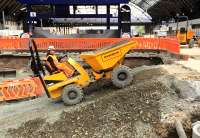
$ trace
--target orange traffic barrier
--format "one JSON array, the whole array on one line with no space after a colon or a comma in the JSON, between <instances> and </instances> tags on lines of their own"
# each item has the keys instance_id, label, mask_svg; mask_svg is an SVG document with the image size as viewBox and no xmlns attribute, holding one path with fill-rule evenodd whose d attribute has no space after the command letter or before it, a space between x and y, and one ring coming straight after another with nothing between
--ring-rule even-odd
<instances>
[{"instance_id":1,"label":"orange traffic barrier","mask_svg":"<svg viewBox=\"0 0 200 138\"><path fill-rule=\"evenodd\" d=\"M53 45L57 50L64 51L82 51L93 50L111 45L123 40L123 38L36 38L35 41L39 50L47 50L50 45ZM171 53L179 54L180 52L180 46L177 39L171 37L161 38L149 38L138 37L134 38L131 38L128 40L133 41L137 41L138 45L132 48L134 49L138 49L147 50L151 49L152 50L163 50L167 51ZM10 39L9 39L4 38L0 39L0 50L5 50L26 51L30 48L28 48L28 44L29 40L24 38L20 38Z\"/></svg>"},{"instance_id":2,"label":"orange traffic barrier","mask_svg":"<svg viewBox=\"0 0 200 138\"><path fill-rule=\"evenodd\" d=\"M171 53L178 54L180 53L180 44L179 44L177 39L173 38L132 38L133 41L137 41L138 45L135 45L137 46L133 49L141 49L148 50L152 50L167 51Z\"/></svg>"},{"instance_id":3,"label":"orange traffic barrier","mask_svg":"<svg viewBox=\"0 0 200 138\"><path fill-rule=\"evenodd\" d=\"M11 80L5 81L0 84L0 101L6 101L22 99L26 98L37 97L42 95L44 91L43 91L42 87L43 88L39 82L38 78L30 78L32 79L15 80Z\"/></svg>"}]
</instances>

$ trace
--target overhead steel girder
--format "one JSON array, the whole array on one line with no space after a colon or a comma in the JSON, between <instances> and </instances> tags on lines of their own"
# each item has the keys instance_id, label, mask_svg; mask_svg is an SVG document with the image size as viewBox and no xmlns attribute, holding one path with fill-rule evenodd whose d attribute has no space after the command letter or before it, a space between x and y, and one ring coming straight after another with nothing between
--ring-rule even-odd
<instances>
[{"instance_id":1,"label":"overhead steel girder","mask_svg":"<svg viewBox=\"0 0 200 138\"><path fill-rule=\"evenodd\" d=\"M11 14L12 14L16 11L22 7L22 5L18 3L17 3L15 7L14 8L9 10L8 13Z\"/></svg>"},{"instance_id":2,"label":"overhead steel girder","mask_svg":"<svg viewBox=\"0 0 200 138\"><path fill-rule=\"evenodd\" d=\"M128 0L41 0L43 1L39 0L16 0L19 1L19 2L24 4L35 5L47 5L51 4L55 5L59 4L66 5L103 5L114 4L127 3L130 1Z\"/></svg>"},{"instance_id":3,"label":"overhead steel girder","mask_svg":"<svg viewBox=\"0 0 200 138\"><path fill-rule=\"evenodd\" d=\"M8 0L3 0L0 4L0 13L2 11L4 6L7 1Z\"/></svg>"},{"instance_id":4,"label":"overhead steel girder","mask_svg":"<svg viewBox=\"0 0 200 138\"><path fill-rule=\"evenodd\" d=\"M106 14L86 14L72 15L67 15L64 17L58 16L54 16L47 14L37 14L37 15L36 19L37 18L49 19L49 17L54 18L109 18L107 17L112 18L119 18L117 17L113 17L111 13L110 16Z\"/></svg>"},{"instance_id":5,"label":"overhead steel girder","mask_svg":"<svg viewBox=\"0 0 200 138\"><path fill-rule=\"evenodd\" d=\"M14 1L12 0L6 0L6 2L0 7L0 11L5 10L5 8L6 8ZM8 10L7 8L6 10Z\"/></svg>"}]
</instances>

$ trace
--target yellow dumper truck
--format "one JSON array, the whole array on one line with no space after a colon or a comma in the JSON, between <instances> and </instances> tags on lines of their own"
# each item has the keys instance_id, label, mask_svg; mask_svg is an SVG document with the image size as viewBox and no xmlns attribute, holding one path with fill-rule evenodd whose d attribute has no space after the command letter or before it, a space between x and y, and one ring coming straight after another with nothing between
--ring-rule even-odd
<instances>
[{"instance_id":1,"label":"yellow dumper truck","mask_svg":"<svg viewBox=\"0 0 200 138\"><path fill-rule=\"evenodd\" d=\"M73 59L69 57L67 62L77 71L73 76L69 78L62 72L56 72L51 75L47 74L49 75L39 76L42 82L47 93L48 97L54 100L61 100L67 105L73 105L77 104L83 100L84 96L83 88L87 87L92 83L102 78L107 79L111 79L113 85L119 88L123 88L131 84L133 78L131 70L129 67L122 65L125 56L136 44L136 42L131 42L125 41L127 42L121 42L118 44L107 47L93 52L80 54L80 57L85 63L89 65L90 69L86 69ZM34 42L33 43L35 48L37 53L37 48ZM33 55L32 59L36 59L38 58Z\"/></svg>"},{"instance_id":2,"label":"yellow dumper truck","mask_svg":"<svg viewBox=\"0 0 200 138\"><path fill-rule=\"evenodd\" d=\"M195 37L195 34L192 28L191 26L190 28L188 17L186 16L178 16L177 23L176 35L180 44L183 45L188 45L189 49L190 48L194 47L195 42L196 43L195 41L197 41ZM184 22L182 21L186 21L186 24L184 26L180 27L180 22Z\"/></svg>"}]
</instances>

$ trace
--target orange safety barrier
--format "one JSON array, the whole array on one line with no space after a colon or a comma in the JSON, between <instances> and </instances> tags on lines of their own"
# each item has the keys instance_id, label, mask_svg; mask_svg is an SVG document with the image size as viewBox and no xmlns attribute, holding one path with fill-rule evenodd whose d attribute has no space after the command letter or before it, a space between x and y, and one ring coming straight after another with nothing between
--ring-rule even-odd
<instances>
[{"instance_id":1,"label":"orange safety barrier","mask_svg":"<svg viewBox=\"0 0 200 138\"><path fill-rule=\"evenodd\" d=\"M180 53L180 46L177 39L173 38L133 38L130 40L137 41L138 45L137 44L135 48L134 46L134 49L149 50L154 50L167 51L171 53L178 54Z\"/></svg>"},{"instance_id":2,"label":"orange safety barrier","mask_svg":"<svg viewBox=\"0 0 200 138\"><path fill-rule=\"evenodd\" d=\"M54 45L56 49L62 51L82 51L93 50L114 44L118 42L123 40L123 38L36 38L35 41L39 50L47 50L50 45ZM179 54L180 52L180 46L177 39L173 38L147 38L138 37L134 38L130 38L129 40L137 41L138 45L132 49L141 49L145 50L147 49L156 50L165 50L171 53ZM28 39L0 39L0 50L20 50L24 51L28 50Z\"/></svg>"},{"instance_id":3,"label":"orange safety barrier","mask_svg":"<svg viewBox=\"0 0 200 138\"><path fill-rule=\"evenodd\" d=\"M96 38L65 38L61 39L51 38L36 38L38 39L34 39L37 45L38 50L47 50L50 45L52 45L58 50L66 50L73 51L89 50L93 50L107 46L111 45L112 44L116 43L122 40L123 39L113 38L100 38L102 39ZM28 50L28 45L27 47L28 42L27 39L20 39L19 43L20 49L24 50L22 49Z\"/></svg>"},{"instance_id":4,"label":"orange safety barrier","mask_svg":"<svg viewBox=\"0 0 200 138\"><path fill-rule=\"evenodd\" d=\"M39 79L37 78L30 78L32 79L15 80L9 80L5 81L0 84L0 101L4 101L17 100L26 98L37 97L42 95L44 91L42 88L41 83L39 83Z\"/></svg>"},{"instance_id":5,"label":"orange safety barrier","mask_svg":"<svg viewBox=\"0 0 200 138\"><path fill-rule=\"evenodd\" d=\"M14 39L8 38L1 38L0 41L0 50L6 50L4 51L9 50L15 50L20 49L20 44L19 46L20 39L18 38L12 38Z\"/></svg>"}]
</instances>

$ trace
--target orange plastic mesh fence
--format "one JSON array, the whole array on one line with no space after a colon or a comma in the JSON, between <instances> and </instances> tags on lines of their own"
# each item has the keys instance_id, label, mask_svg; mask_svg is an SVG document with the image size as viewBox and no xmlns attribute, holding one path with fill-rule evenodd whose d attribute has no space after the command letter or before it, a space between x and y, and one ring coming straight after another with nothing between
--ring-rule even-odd
<instances>
[{"instance_id":1,"label":"orange plastic mesh fence","mask_svg":"<svg viewBox=\"0 0 200 138\"><path fill-rule=\"evenodd\" d=\"M36 42L39 51L40 50L47 50L50 45L53 45L57 50L64 51L82 51L93 50L111 45L123 40L123 38L38 38L33 40L37 41ZM134 38L127 39L130 41L137 41L138 45L132 48L135 49L142 49L147 50L145 49L158 50L165 50L172 53L179 54L180 52L180 46L177 39L173 38L147 38L138 37ZM28 49L28 39L21 39L17 38L13 39L2 38L1 40L0 38L0 50L13 50L17 51L18 50L23 51L27 51Z\"/></svg>"}]
</instances>

